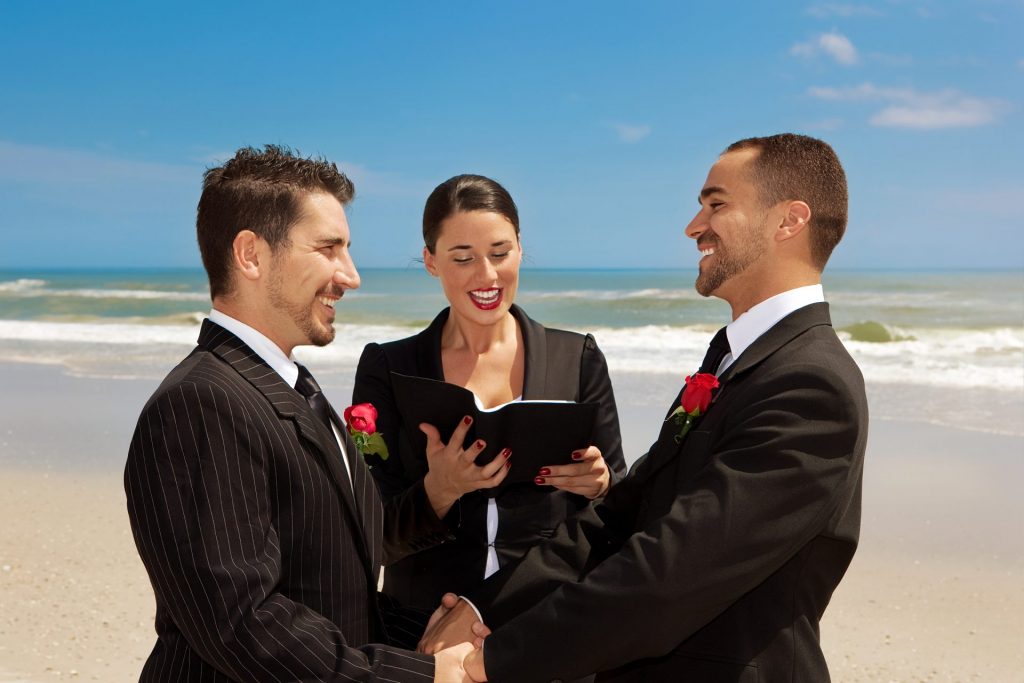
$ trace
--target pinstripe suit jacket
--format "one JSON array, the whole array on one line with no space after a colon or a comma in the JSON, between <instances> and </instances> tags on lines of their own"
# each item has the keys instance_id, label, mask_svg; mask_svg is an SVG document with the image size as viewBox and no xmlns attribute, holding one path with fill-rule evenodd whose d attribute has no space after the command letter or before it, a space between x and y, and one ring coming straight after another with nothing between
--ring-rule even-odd
<instances>
[{"instance_id":1,"label":"pinstripe suit jacket","mask_svg":"<svg viewBox=\"0 0 1024 683\"><path fill-rule=\"evenodd\" d=\"M208 320L203 323L196 349L169 374L143 409L130 446L125 473L128 510L135 542L155 590L157 642L142 672L140 681L406 681L420 683L433 679L433 658L379 643L387 639L377 601L376 581L381 563L382 511L375 487L360 457L351 458L354 486L350 484L335 437L315 417L303 398L236 336ZM350 441L347 452L358 453Z\"/></svg>"}]
</instances>

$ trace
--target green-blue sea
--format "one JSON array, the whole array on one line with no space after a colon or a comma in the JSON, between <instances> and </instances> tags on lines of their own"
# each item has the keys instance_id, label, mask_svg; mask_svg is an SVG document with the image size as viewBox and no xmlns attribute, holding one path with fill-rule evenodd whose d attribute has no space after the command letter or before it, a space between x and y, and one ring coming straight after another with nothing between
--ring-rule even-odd
<instances>
[{"instance_id":1,"label":"green-blue sea","mask_svg":"<svg viewBox=\"0 0 1024 683\"><path fill-rule=\"evenodd\" d=\"M927 421L954 421L961 415L993 431L1024 432L1010 423L1022 423L1024 400L1024 272L960 271L836 271L825 274L824 285L835 327L862 370L870 388L881 388L883 412ZM56 363L84 376L159 378L193 347L199 324L211 305L202 270L122 270L0 270L0 361ZM629 375L635 388L637 377L684 376L697 366L711 334L729 319L729 308L719 300L702 298L693 289L695 270L522 270L517 301L534 318L547 325L594 333L607 358L614 378ZM363 269L361 289L346 294L338 309L336 342L324 349L303 349L298 355L313 358L319 368L350 373L365 343L406 337L422 328L445 304L437 282L415 265L405 269Z\"/></svg>"}]
</instances>

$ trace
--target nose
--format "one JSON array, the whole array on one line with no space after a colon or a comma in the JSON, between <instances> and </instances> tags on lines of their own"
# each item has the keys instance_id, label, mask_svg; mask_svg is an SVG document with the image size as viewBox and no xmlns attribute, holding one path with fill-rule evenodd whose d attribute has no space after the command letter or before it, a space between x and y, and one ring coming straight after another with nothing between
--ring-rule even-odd
<instances>
[{"instance_id":1,"label":"nose","mask_svg":"<svg viewBox=\"0 0 1024 683\"><path fill-rule=\"evenodd\" d=\"M359 288L361 281L360 277L353 260L347 250L338 258L332 282L346 289L355 289Z\"/></svg>"},{"instance_id":2,"label":"nose","mask_svg":"<svg viewBox=\"0 0 1024 683\"><path fill-rule=\"evenodd\" d=\"M497 278L497 269L488 257L480 260L481 265L482 263L481 273L487 284L493 283Z\"/></svg>"},{"instance_id":3,"label":"nose","mask_svg":"<svg viewBox=\"0 0 1024 683\"><path fill-rule=\"evenodd\" d=\"M707 217L704 208L702 207L686 227L684 233L685 231L686 236L692 239L698 239L707 230Z\"/></svg>"}]
</instances>

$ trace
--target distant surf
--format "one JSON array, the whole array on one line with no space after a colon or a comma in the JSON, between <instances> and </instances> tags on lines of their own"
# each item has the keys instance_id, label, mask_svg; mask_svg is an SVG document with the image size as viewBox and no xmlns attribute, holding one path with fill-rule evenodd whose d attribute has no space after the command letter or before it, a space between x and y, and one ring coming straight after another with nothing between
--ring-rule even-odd
<instances>
[{"instance_id":1,"label":"distant surf","mask_svg":"<svg viewBox=\"0 0 1024 683\"><path fill-rule=\"evenodd\" d=\"M861 368L870 386L913 387L975 392L1013 403L1024 397L1024 275L1013 273L909 273L840 272L824 281L836 331ZM112 377L159 377L194 346L199 324L210 308L205 278L200 270L175 271L108 271L0 272L0 361L61 363L77 374ZM523 271L517 300L532 317L550 326L594 334L613 372L668 375L679 379L696 369L711 334L730 319L728 307L718 300L702 298L692 289L693 273L682 271ZM365 343L403 338L421 330L445 304L437 282L417 269L385 270L363 270L363 289L347 293L338 308L337 341L325 348L299 350L325 370L350 375ZM934 422L943 411L941 400L918 400L920 420ZM894 401L890 413L913 410Z\"/></svg>"}]
</instances>

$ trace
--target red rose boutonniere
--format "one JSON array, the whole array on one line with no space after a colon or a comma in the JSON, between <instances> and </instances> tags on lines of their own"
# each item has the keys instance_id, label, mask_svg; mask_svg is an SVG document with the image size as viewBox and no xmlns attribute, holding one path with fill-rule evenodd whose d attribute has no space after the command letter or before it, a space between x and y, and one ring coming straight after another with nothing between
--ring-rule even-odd
<instances>
[{"instance_id":1,"label":"red rose boutonniere","mask_svg":"<svg viewBox=\"0 0 1024 683\"><path fill-rule=\"evenodd\" d=\"M678 444L691 428L696 418L705 413L712 400L714 390L719 387L718 379L713 373L697 373L691 376L686 377L679 407L670 414L669 419L673 419L681 430L674 438Z\"/></svg>"},{"instance_id":2,"label":"red rose boutonniere","mask_svg":"<svg viewBox=\"0 0 1024 683\"><path fill-rule=\"evenodd\" d=\"M359 451L364 457L368 455L379 455L381 459L386 460L389 455L387 447L381 435L376 429L377 410L371 403L363 403L350 406L344 410L343 416L348 428L349 433Z\"/></svg>"}]
</instances>

